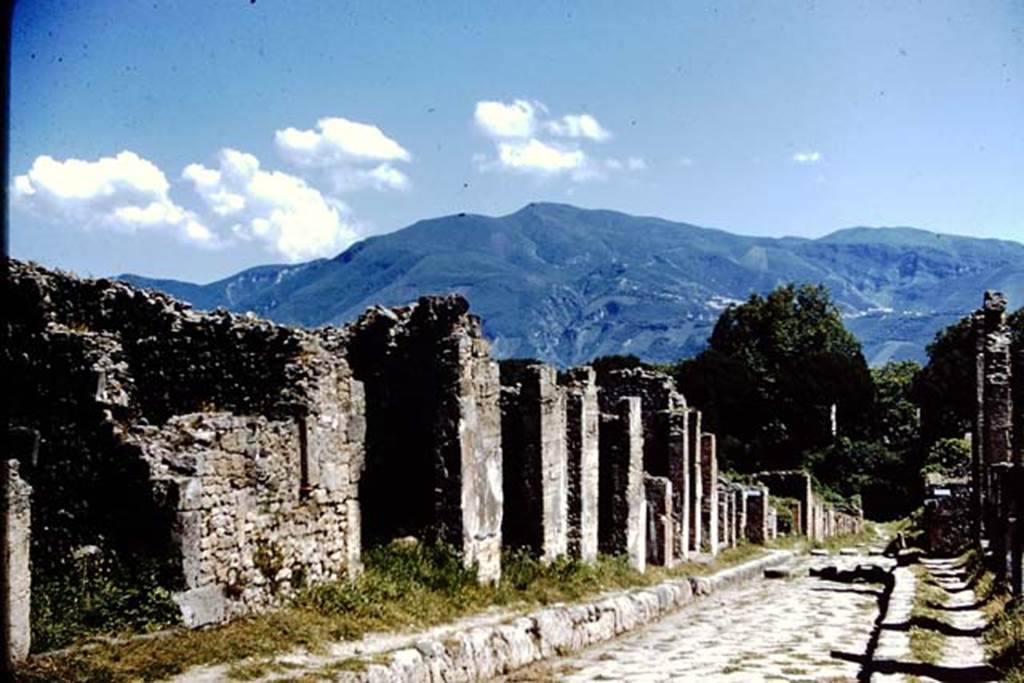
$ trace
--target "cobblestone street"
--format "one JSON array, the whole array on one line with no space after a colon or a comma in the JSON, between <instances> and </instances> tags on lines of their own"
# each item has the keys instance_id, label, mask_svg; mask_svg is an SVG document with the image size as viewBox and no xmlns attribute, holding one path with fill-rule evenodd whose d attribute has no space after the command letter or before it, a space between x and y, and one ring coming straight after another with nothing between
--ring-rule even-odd
<instances>
[{"instance_id":1,"label":"cobblestone street","mask_svg":"<svg viewBox=\"0 0 1024 683\"><path fill-rule=\"evenodd\" d=\"M699 600L678 613L643 630L580 653L510 677L508 681L557 680L570 682L601 681L856 681L872 637L882 591L881 585L841 583L808 576L809 566L833 564L842 569L852 569L859 563L873 563L891 567L891 562L878 557L854 556L833 558L803 558L795 565L794 578L765 580L703 600Z\"/></svg>"}]
</instances>

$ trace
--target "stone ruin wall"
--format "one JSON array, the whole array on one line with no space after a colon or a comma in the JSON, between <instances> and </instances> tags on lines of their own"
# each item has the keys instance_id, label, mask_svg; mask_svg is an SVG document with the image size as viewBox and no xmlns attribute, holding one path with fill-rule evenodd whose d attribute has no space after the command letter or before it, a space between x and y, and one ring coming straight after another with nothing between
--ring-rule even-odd
<instances>
[{"instance_id":1,"label":"stone ruin wall","mask_svg":"<svg viewBox=\"0 0 1024 683\"><path fill-rule=\"evenodd\" d=\"M762 543L776 536L775 519L766 490L718 482L713 434L702 433L700 412L689 408L668 377L642 369L614 370L598 378L590 367L562 372L535 362L494 362L478 320L461 296L425 297L405 308L373 308L347 327L301 331L226 312L199 313L167 296L108 280L84 280L13 261L10 286L12 346L5 351L14 394L23 397L12 417L9 477L3 519L17 525L11 501L35 486L31 511L33 580L63 570L79 548L91 546L136 560L158 560L187 625L210 623L272 608L304 585L358 575L362 549L406 536L452 544L485 582L499 580L502 548L520 544L547 560L566 553L591 562L600 551L624 554L639 571L649 562L669 566L704 547L710 553L745 539ZM1 598L15 606L19 583L6 573ZM8 623L3 642L21 648ZM530 527L511 533L511 514ZM70 524L55 517L56 510L71 511Z\"/></svg>"},{"instance_id":2,"label":"stone ruin wall","mask_svg":"<svg viewBox=\"0 0 1024 683\"><path fill-rule=\"evenodd\" d=\"M502 532L504 546L529 548L546 561L568 553L568 495L566 394L559 385L556 369L533 361L508 360L500 362L502 427L503 489L507 494Z\"/></svg>"},{"instance_id":3,"label":"stone ruin wall","mask_svg":"<svg viewBox=\"0 0 1024 683\"><path fill-rule=\"evenodd\" d=\"M632 396L640 398L643 439L643 469L649 475L666 478L669 485L668 493L671 504L667 512L671 529L668 539L672 546L671 551L665 555L663 563L669 565L688 556L691 472L688 427L689 411L686 400L676 389L673 380L663 374L640 368L627 368L608 371L600 377L601 399L607 407L622 398Z\"/></svg>"},{"instance_id":4,"label":"stone ruin wall","mask_svg":"<svg viewBox=\"0 0 1024 683\"><path fill-rule=\"evenodd\" d=\"M491 359L489 343L483 338L479 318L468 314L468 304L461 296L423 297L414 305L396 309L376 307L342 330L322 330L328 347L345 356L356 377L365 384L366 464L361 495L363 526L370 544L380 544L404 536L447 543L461 552L468 563L476 564L482 581L496 581L500 576L501 533L503 508L500 379L498 364Z\"/></svg>"},{"instance_id":5,"label":"stone ruin wall","mask_svg":"<svg viewBox=\"0 0 1024 683\"><path fill-rule=\"evenodd\" d=\"M12 262L8 293L12 312L7 361L19 400L13 407L10 426L29 446L20 452L22 476L34 486L32 564L37 580L71 570L76 549L93 546L127 564L159 557L165 582L175 589L185 622L194 626L274 606L304 581L334 579L357 571L358 549L357 487L362 460L362 389L343 359L325 351L313 334L219 311L203 315L168 297L106 280L84 280Z\"/></svg>"}]
</instances>

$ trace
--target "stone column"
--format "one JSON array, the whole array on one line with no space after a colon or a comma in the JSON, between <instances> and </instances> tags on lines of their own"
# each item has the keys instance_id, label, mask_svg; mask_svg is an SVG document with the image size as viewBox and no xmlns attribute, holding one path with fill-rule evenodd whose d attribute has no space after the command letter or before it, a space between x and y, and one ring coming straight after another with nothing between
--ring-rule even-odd
<instances>
[{"instance_id":1,"label":"stone column","mask_svg":"<svg viewBox=\"0 0 1024 683\"><path fill-rule=\"evenodd\" d=\"M685 560L689 557L691 544L690 540L692 508L691 499L691 474L692 470L689 443L689 421L690 411L684 406L669 413L669 478L672 484L673 494L674 554L677 559Z\"/></svg>"},{"instance_id":2,"label":"stone column","mask_svg":"<svg viewBox=\"0 0 1024 683\"><path fill-rule=\"evenodd\" d=\"M461 536L464 561L470 566L476 565L479 581L487 584L500 580L503 512L502 467L499 364L490 360L488 343L482 339L463 338L458 345L462 360L459 367L459 382L458 463L460 504L457 508L449 497L446 501L448 515L458 509L461 522ZM449 485L449 495L457 492ZM443 482L444 478L439 475L435 482Z\"/></svg>"},{"instance_id":3,"label":"stone column","mask_svg":"<svg viewBox=\"0 0 1024 683\"><path fill-rule=\"evenodd\" d=\"M558 385L555 368L546 365L516 361L505 361L500 364L501 391L504 510L502 534L506 547L527 547L548 562L567 552L567 513L566 412L564 394Z\"/></svg>"},{"instance_id":4,"label":"stone column","mask_svg":"<svg viewBox=\"0 0 1024 683\"><path fill-rule=\"evenodd\" d=\"M702 552L703 540L703 524L702 520L704 516L703 507L703 477L701 469L701 451L700 440L702 416L701 412L697 410L690 410L688 424L688 448L691 464L690 478L691 486L689 525L689 546L691 551L696 554Z\"/></svg>"},{"instance_id":5,"label":"stone column","mask_svg":"<svg viewBox=\"0 0 1024 683\"><path fill-rule=\"evenodd\" d=\"M673 487L669 478L652 476L644 474L647 511L647 535L646 554L647 562L653 565L670 567L674 565L673 519L672 510Z\"/></svg>"},{"instance_id":6,"label":"stone column","mask_svg":"<svg viewBox=\"0 0 1024 683\"><path fill-rule=\"evenodd\" d=\"M31 585L30 561L31 521L31 488L19 475L19 464L17 460L0 460L0 539L2 543L2 555L0 559L0 641L3 656L0 664L4 671L12 671L14 665L28 657L31 636L30 619Z\"/></svg>"},{"instance_id":7,"label":"stone column","mask_svg":"<svg viewBox=\"0 0 1024 683\"><path fill-rule=\"evenodd\" d=\"M1012 462L1012 384L1010 347L1011 343L1010 333L1005 321L1006 299L1001 293L988 291L985 295L983 308L985 333L983 405L984 409L983 440L983 454L988 465L990 479L994 479L992 466ZM987 503L987 523L993 554L997 557L1004 557L1007 552L1005 519L1001 514L1001 489L997 485L989 487L987 495L994 499ZM1005 562L999 562L996 567L1000 578L1004 578Z\"/></svg>"},{"instance_id":8,"label":"stone column","mask_svg":"<svg viewBox=\"0 0 1024 683\"><path fill-rule=\"evenodd\" d=\"M705 495L702 501L702 526L703 548L713 556L717 554L719 545L718 505L719 501L717 482L718 474L716 444L715 434L705 433L700 436L700 449L702 488Z\"/></svg>"},{"instance_id":9,"label":"stone column","mask_svg":"<svg viewBox=\"0 0 1024 683\"><path fill-rule=\"evenodd\" d=\"M769 496L766 488L762 487L755 489L748 489L745 493L747 516L745 532L747 538L751 543L763 544L770 540L769 529Z\"/></svg>"},{"instance_id":10,"label":"stone column","mask_svg":"<svg viewBox=\"0 0 1024 683\"><path fill-rule=\"evenodd\" d=\"M727 486L723 484L719 484L716 488L718 495L718 530L719 536L717 549L720 551L731 546L731 540L729 532L731 515L730 502Z\"/></svg>"},{"instance_id":11,"label":"stone column","mask_svg":"<svg viewBox=\"0 0 1024 683\"><path fill-rule=\"evenodd\" d=\"M1019 598L1024 595L1024 465L1019 461L1013 465L1005 490L1009 505L1009 519L1007 525L1009 529L1010 565L1009 577L1012 594Z\"/></svg>"},{"instance_id":12,"label":"stone column","mask_svg":"<svg viewBox=\"0 0 1024 683\"><path fill-rule=\"evenodd\" d=\"M985 347L984 314L981 310L972 314L972 335L974 346L974 418L971 437L972 527L975 543L979 548L985 535L985 520L987 505L985 500L988 473L984 449L985 417L984 407Z\"/></svg>"},{"instance_id":13,"label":"stone column","mask_svg":"<svg viewBox=\"0 0 1024 683\"><path fill-rule=\"evenodd\" d=\"M737 510L735 532L734 534L737 544L742 543L746 538L747 517L748 513L747 506L747 499L743 486L736 486L734 493L735 503Z\"/></svg>"},{"instance_id":14,"label":"stone column","mask_svg":"<svg viewBox=\"0 0 1024 683\"><path fill-rule=\"evenodd\" d=\"M612 414L603 414L601 418L599 446L600 451L599 494L599 549L606 554L626 554L631 566L639 571L645 570L646 552L645 548L646 506L642 472L643 445L640 398L624 397L618 401Z\"/></svg>"},{"instance_id":15,"label":"stone column","mask_svg":"<svg viewBox=\"0 0 1024 683\"><path fill-rule=\"evenodd\" d=\"M599 447L598 438L600 415L594 369L588 367L581 367L559 374L559 383L564 387L566 394L566 446L568 493L567 537L569 554L589 563L596 560L598 552L598 459Z\"/></svg>"}]
</instances>

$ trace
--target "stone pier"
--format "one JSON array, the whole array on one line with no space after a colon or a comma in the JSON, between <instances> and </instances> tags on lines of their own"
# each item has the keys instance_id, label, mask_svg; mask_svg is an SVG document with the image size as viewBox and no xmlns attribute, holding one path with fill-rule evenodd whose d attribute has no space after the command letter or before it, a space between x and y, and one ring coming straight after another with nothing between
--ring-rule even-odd
<instances>
[{"instance_id":1,"label":"stone pier","mask_svg":"<svg viewBox=\"0 0 1024 683\"><path fill-rule=\"evenodd\" d=\"M982 540L985 536L985 524L988 511L988 505L986 499L987 487L984 483L988 476L987 462L984 451L985 415L984 397L985 375L985 313L980 310L972 314L971 319L974 350L974 416L971 435L971 480L972 530L975 543L980 547Z\"/></svg>"},{"instance_id":2,"label":"stone pier","mask_svg":"<svg viewBox=\"0 0 1024 683\"><path fill-rule=\"evenodd\" d=\"M672 482L666 477L658 477L644 474L647 512L646 551L647 562L653 565L670 567L675 564L674 557L672 502Z\"/></svg>"},{"instance_id":3,"label":"stone pier","mask_svg":"<svg viewBox=\"0 0 1024 683\"><path fill-rule=\"evenodd\" d=\"M377 545L409 534L425 542L442 541L458 549L467 565L476 565L481 582L497 581L500 576L501 534L503 512L500 375L477 317L469 314L469 304L462 296L424 297L411 306L393 309L375 307L343 330L337 344L366 388L366 463L359 491L365 541Z\"/></svg>"},{"instance_id":4,"label":"stone pier","mask_svg":"<svg viewBox=\"0 0 1024 683\"><path fill-rule=\"evenodd\" d=\"M719 499L717 482L718 476L716 436L709 433L701 433L700 438L700 450L702 492L703 496L701 503L702 515L701 519L702 549L712 555L716 555L719 548L719 517L718 513Z\"/></svg>"},{"instance_id":5,"label":"stone pier","mask_svg":"<svg viewBox=\"0 0 1024 683\"><path fill-rule=\"evenodd\" d=\"M558 384L554 367L530 361L513 361L500 362L501 394L501 429L503 468L504 511L502 530L503 543L507 547L529 549L548 562L567 552L567 510L566 413L565 396Z\"/></svg>"},{"instance_id":6,"label":"stone pier","mask_svg":"<svg viewBox=\"0 0 1024 683\"><path fill-rule=\"evenodd\" d=\"M684 541L689 534L682 531L689 526L689 445L687 440L688 408L685 398L677 391L673 380L667 375L642 368L623 368L602 373L599 383L603 402L610 403L627 396L640 397L643 429L644 472L651 475L666 478L671 482L673 497L671 511L673 530L670 536L673 559L686 556Z\"/></svg>"},{"instance_id":7,"label":"stone pier","mask_svg":"<svg viewBox=\"0 0 1024 683\"><path fill-rule=\"evenodd\" d=\"M718 495L718 526L719 534L717 550L720 551L726 549L730 546L729 528L730 522L729 511L730 513L729 497L727 494L724 486L717 487Z\"/></svg>"},{"instance_id":8,"label":"stone pier","mask_svg":"<svg viewBox=\"0 0 1024 683\"><path fill-rule=\"evenodd\" d=\"M606 554L625 554L633 568L643 572L646 562L645 534L646 524L646 504L643 477L643 440L640 399L636 397L623 397L613 405L603 405L600 428L599 507L599 549Z\"/></svg>"},{"instance_id":9,"label":"stone pier","mask_svg":"<svg viewBox=\"0 0 1024 683\"><path fill-rule=\"evenodd\" d=\"M734 503L736 507L736 515L734 535L738 542L745 540L749 540L746 535L747 521L747 502L746 491L743 486L736 486L733 493L734 497Z\"/></svg>"},{"instance_id":10,"label":"stone pier","mask_svg":"<svg viewBox=\"0 0 1024 683\"><path fill-rule=\"evenodd\" d=\"M769 495L766 487L747 489L744 493L747 513L746 518L745 533L748 540L753 543L764 543L770 539L769 528Z\"/></svg>"},{"instance_id":11,"label":"stone pier","mask_svg":"<svg viewBox=\"0 0 1024 683\"><path fill-rule=\"evenodd\" d=\"M1007 299L999 292L986 292L982 310L984 353L982 441L982 455L987 466L988 480L982 484L986 489L986 525L992 545L993 555L1004 558L1008 551L1008 529L1002 484L1005 478L997 475L994 468L1006 466L1013 461L1013 429L1011 335L1006 322ZM1005 562L996 566L997 576L1005 576Z\"/></svg>"},{"instance_id":12,"label":"stone pier","mask_svg":"<svg viewBox=\"0 0 1024 683\"><path fill-rule=\"evenodd\" d=\"M704 492L704 479L702 474L700 437L702 420L702 413L698 410L690 410L687 428L688 449L691 456L690 485L689 546L691 552L696 554L701 552L703 544Z\"/></svg>"},{"instance_id":13,"label":"stone pier","mask_svg":"<svg viewBox=\"0 0 1024 683\"><path fill-rule=\"evenodd\" d=\"M559 375L559 382L565 391L566 411L567 503L567 547L569 554L586 562L595 562L598 552L598 496L599 430L600 416L594 370L588 366L570 370Z\"/></svg>"},{"instance_id":14,"label":"stone pier","mask_svg":"<svg viewBox=\"0 0 1024 683\"><path fill-rule=\"evenodd\" d=\"M28 656L31 642L30 613L31 591L30 552L31 517L31 488L19 475L19 461L2 459L0 463L0 558L0 643L0 673L13 671L14 665Z\"/></svg>"}]
</instances>

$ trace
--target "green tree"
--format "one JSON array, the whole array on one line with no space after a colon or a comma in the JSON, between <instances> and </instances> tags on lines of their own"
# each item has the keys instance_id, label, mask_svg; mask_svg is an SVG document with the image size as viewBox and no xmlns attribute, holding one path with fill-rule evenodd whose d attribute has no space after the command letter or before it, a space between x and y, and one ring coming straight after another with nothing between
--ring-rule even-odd
<instances>
[{"instance_id":1,"label":"green tree","mask_svg":"<svg viewBox=\"0 0 1024 683\"><path fill-rule=\"evenodd\" d=\"M972 429L975 395L975 360L973 337L970 317L966 317L936 334L935 340L925 349L930 361L915 378L911 391L912 398L921 410L921 436L924 444L930 444L942 438L957 438Z\"/></svg>"},{"instance_id":2,"label":"green tree","mask_svg":"<svg viewBox=\"0 0 1024 683\"><path fill-rule=\"evenodd\" d=\"M944 438L937 441L929 449L922 472L926 473L935 472L946 476L960 478L970 476L971 447L969 442L965 439Z\"/></svg>"},{"instance_id":3,"label":"green tree","mask_svg":"<svg viewBox=\"0 0 1024 683\"><path fill-rule=\"evenodd\" d=\"M908 463L905 453L893 450L879 440L863 441L840 437L836 442L822 450L811 453L807 460L808 467L817 480L840 496L850 499L860 495L865 510L876 520L894 519L907 515L920 503L920 469Z\"/></svg>"},{"instance_id":4,"label":"green tree","mask_svg":"<svg viewBox=\"0 0 1024 683\"><path fill-rule=\"evenodd\" d=\"M874 388L859 342L844 326L838 309L823 285L787 285L778 288L766 296L752 295L748 301L723 312L714 329L707 349L694 359L680 363L675 374L686 397L704 411L706 425L720 436L720 457L725 467L742 471L803 467L805 452L827 446L831 441L830 406L837 405L841 433L857 438L872 433Z\"/></svg>"},{"instance_id":5,"label":"green tree","mask_svg":"<svg viewBox=\"0 0 1024 683\"><path fill-rule=\"evenodd\" d=\"M912 400L911 391L915 378L921 370L921 366L914 361L889 362L880 368L872 369L872 377L875 388L876 409L878 434L883 443L891 447L900 449L913 447L919 437L918 420L919 408Z\"/></svg>"}]
</instances>

